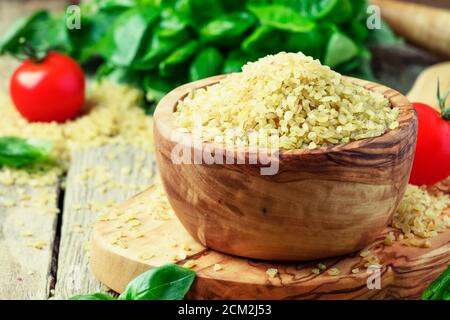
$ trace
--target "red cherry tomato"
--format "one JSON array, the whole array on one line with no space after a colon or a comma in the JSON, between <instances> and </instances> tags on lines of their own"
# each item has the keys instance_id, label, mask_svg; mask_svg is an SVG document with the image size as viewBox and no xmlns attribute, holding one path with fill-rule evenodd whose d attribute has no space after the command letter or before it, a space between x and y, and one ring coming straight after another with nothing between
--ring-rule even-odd
<instances>
[{"instance_id":1,"label":"red cherry tomato","mask_svg":"<svg viewBox=\"0 0 450 320\"><path fill-rule=\"evenodd\" d=\"M65 55L58 53L49 53L42 61L37 62L30 59L23 62L15 71L11 78L10 85L10 93L14 104L23 117L32 122L56 122L61 123L74 118L81 112L85 99L85 81L84 74L80 66L71 58Z\"/></svg>"},{"instance_id":2,"label":"red cherry tomato","mask_svg":"<svg viewBox=\"0 0 450 320\"><path fill-rule=\"evenodd\" d=\"M450 122L443 119L438 111L428 105L420 103L412 103L418 114L418 134L416 152L411 176L410 183L416 185L432 185L450 176Z\"/></svg>"}]
</instances>

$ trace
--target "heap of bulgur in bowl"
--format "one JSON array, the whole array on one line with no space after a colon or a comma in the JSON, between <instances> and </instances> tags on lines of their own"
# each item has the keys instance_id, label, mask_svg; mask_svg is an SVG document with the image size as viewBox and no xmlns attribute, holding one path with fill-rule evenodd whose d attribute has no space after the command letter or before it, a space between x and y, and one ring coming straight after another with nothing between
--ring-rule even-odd
<instances>
[{"instance_id":1,"label":"heap of bulgur in bowl","mask_svg":"<svg viewBox=\"0 0 450 320\"><path fill-rule=\"evenodd\" d=\"M249 63L243 67L242 72L229 75L217 84L195 90L178 103L175 113L175 124L179 131L190 133L204 141L240 146L254 146L253 141L257 141L257 147L267 147L261 143L268 141L268 137L275 134L279 138L278 145L280 149L314 149L383 135L388 130L396 129L399 125L397 119L400 112L398 108L392 108L388 100L382 94L368 90L352 83L347 79L318 61L299 53L281 53L265 57L253 63ZM250 134L257 135L257 140L250 139Z\"/></svg>"}]
</instances>

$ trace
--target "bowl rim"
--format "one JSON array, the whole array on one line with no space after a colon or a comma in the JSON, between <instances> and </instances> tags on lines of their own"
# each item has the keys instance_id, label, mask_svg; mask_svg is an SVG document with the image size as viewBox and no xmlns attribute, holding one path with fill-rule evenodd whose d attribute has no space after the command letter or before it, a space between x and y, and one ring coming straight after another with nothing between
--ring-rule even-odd
<instances>
[{"instance_id":1,"label":"bowl rim","mask_svg":"<svg viewBox=\"0 0 450 320\"><path fill-rule=\"evenodd\" d=\"M316 148L312 150L308 149L278 149L279 156L284 158L289 157L315 155L320 155L337 152L351 152L357 149L363 148L371 144L384 143L387 141L401 140L400 135L406 131L411 125L411 120L417 121L417 113L408 99L403 95L395 90L378 83L347 76L342 76L347 80L366 89L383 94L389 101L392 107L396 107L400 109L398 120L399 126L396 130L388 129L383 135L371 138L366 138L349 142L344 144L340 144ZM203 88L216 84L228 75L218 75L188 83L180 86L174 89L161 99L157 106L153 116L154 130L158 130L163 137L168 140L177 143L185 144L183 138L192 136L187 132L177 132L179 139L173 139L172 133L177 130L174 124L174 110L180 100L184 99L192 90ZM201 145L215 150L219 149L233 151L236 158L236 152L243 152L246 156L264 151L270 154L270 149L257 147L245 147L245 151L236 146L231 149L227 146L218 143L207 141L202 141Z\"/></svg>"}]
</instances>

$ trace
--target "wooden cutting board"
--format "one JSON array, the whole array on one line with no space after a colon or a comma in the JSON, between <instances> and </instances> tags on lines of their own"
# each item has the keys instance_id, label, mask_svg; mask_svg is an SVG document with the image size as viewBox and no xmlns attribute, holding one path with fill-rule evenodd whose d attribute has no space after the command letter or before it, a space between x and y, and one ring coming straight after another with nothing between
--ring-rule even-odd
<instances>
[{"instance_id":1,"label":"wooden cutting board","mask_svg":"<svg viewBox=\"0 0 450 320\"><path fill-rule=\"evenodd\" d=\"M439 78L440 83L441 95L443 96L450 86L450 61L431 66L425 69L416 80L412 88L407 95L407 98L412 102L420 102L425 103L433 107L440 112L439 104L437 98L437 83ZM450 95L446 101L446 105L450 105Z\"/></svg>"},{"instance_id":2,"label":"wooden cutting board","mask_svg":"<svg viewBox=\"0 0 450 320\"><path fill-rule=\"evenodd\" d=\"M357 253L348 256L308 262L277 263L253 260L222 254L208 249L195 242L174 215L168 216L153 212L149 212L150 200L158 190L155 186L146 191L125 202L113 219L103 217L94 226L91 253L91 269L99 280L117 292L122 292L129 281L149 269L170 262L183 265L189 260L196 264L193 268L197 273L197 279L188 296L189 299L414 299L419 298L426 286L441 273L450 263L450 229L431 240L431 248L420 248L406 245L404 241L397 241L391 246L383 245L387 233L394 230L389 228L384 231L373 244L368 247L370 254L363 258ZM380 261L381 289L368 289L367 282L370 275L364 265L370 256L376 256ZM328 268L339 268L340 274L333 276L325 271L318 275L311 272L316 266L321 262ZM267 269L277 269L278 273L274 277L267 274ZM359 272L351 273L354 268L359 268ZM450 191L450 183L443 188ZM220 265L221 270L215 270L215 266Z\"/></svg>"}]
</instances>

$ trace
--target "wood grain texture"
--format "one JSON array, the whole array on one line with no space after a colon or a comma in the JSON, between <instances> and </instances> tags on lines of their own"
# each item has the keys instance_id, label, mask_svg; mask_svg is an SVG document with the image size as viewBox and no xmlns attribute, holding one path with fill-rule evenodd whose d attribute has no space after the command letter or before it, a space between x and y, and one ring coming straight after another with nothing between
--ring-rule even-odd
<instances>
[{"instance_id":1,"label":"wood grain texture","mask_svg":"<svg viewBox=\"0 0 450 320\"><path fill-rule=\"evenodd\" d=\"M155 171L153 156L138 148L131 146L122 146L110 145L94 149L82 150L73 153L71 164L67 179L67 188L65 194L64 212L59 253L56 292L56 299L65 299L78 294L85 294L104 290L101 285L93 276L89 269L89 240L93 221L95 221L98 215L113 207L117 204L150 185ZM88 179L81 179L84 175Z\"/></svg>"},{"instance_id":2,"label":"wood grain texture","mask_svg":"<svg viewBox=\"0 0 450 320\"><path fill-rule=\"evenodd\" d=\"M415 81L414 85L407 95L407 98L412 102L420 102L425 103L433 107L440 112L439 104L436 96L437 90L437 82L439 78L440 84L441 94L443 95L450 86L450 62L446 62L431 66L424 70ZM446 101L446 105L450 105L450 95Z\"/></svg>"},{"instance_id":3,"label":"wood grain texture","mask_svg":"<svg viewBox=\"0 0 450 320\"><path fill-rule=\"evenodd\" d=\"M412 164L417 132L417 117L408 100L397 92L384 86L351 78L354 83L384 94L390 101L392 105L401 109L399 118L400 128L378 137L315 150L297 150L281 151L279 159L279 173L271 176L260 176L260 164L249 164L250 151L242 155L246 160L244 165L236 165L237 151L234 164L173 164L171 154L177 145L185 145L187 150L193 154L207 148L221 150L225 154L223 147L204 142L201 146L191 146L182 139L190 134L174 136L173 111L178 100L184 97L192 89L207 86L220 80L222 75L182 86L169 93L159 104L154 115L154 130L157 164L171 204L182 223L193 237L204 246L225 253L246 257L271 260L305 260L339 255L355 252L371 242L387 225L405 191Z\"/></svg>"},{"instance_id":4,"label":"wood grain texture","mask_svg":"<svg viewBox=\"0 0 450 320\"><path fill-rule=\"evenodd\" d=\"M372 3L381 7L381 14L384 19L392 28L396 33L413 43L429 50L450 58L450 12L449 8L445 9L441 8L436 8L424 5L417 4L398 1L386 0L371 0Z\"/></svg>"},{"instance_id":5,"label":"wood grain texture","mask_svg":"<svg viewBox=\"0 0 450 320\"><path fill-rule=\"evenodd\" d=\"M23 190L30 198L30 202L39 201L43 193L55 199L54 203L47 206L57 209L58 186L54 185L47 187L13 186L5 186L0 184L0 300L7 299L21 300L36 299L44 300L50 297L50 288L54 281L52 273L52 253L58 215L54 213L47 213L32 205L25 207L19 204L19 199L23 196L18 194L18 190ZM35 248L34 245L41 246L43 248ZM11 203L5 207L5 202Z\"/></svg>"},{"instance_id":6,"label":"wood grain texture","mask_svg":"<svg viewBox=\"0 0 450 320\"><path fill-rule=\"evenodd\" d=\"M91 269L97 278L115 291L122 292L130 280L151 268L174 261L182 266L189 260L196 262L193 268L197 273L197 278L189 294L187 299L417 299L428 284L442 272L450 262L450 230L432 239L430 248L409 247L403 242L397 241L391 246L384 246L385 233L396 230L388 228L375 239L367 248L370 253L368 257L363 258L357 254L315 261L292 263L280 263L246 259L219 253L203 247L188 234L175 216L166 221L157 220L148 209L150 205L149 200L157 189L153 187L125 202L121 208L122 212L134 212L141 223L140 230L146 236L141 238L127 237L127 248L112 244L111 240L117 232L117 220L100 221L95 224L92 239ZM381 285L380 289L369 290L366 284L370 275L364 265L370 256L377 256L380 262ZM342 272L336 276L331 276L324 272L317 276L310 271L322 262L329 268L337 268ZM278 274L272 278L266 274L267 268L277 268ZM183 258L182 245L191 248ZM214 264L221 264L221 271L214 271ZM359 273L353 274L350 270L360 268Z\"/></svg>"}]
</instances>

